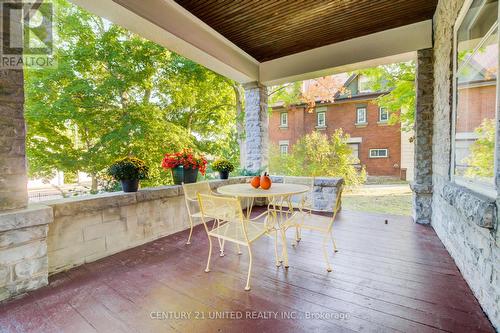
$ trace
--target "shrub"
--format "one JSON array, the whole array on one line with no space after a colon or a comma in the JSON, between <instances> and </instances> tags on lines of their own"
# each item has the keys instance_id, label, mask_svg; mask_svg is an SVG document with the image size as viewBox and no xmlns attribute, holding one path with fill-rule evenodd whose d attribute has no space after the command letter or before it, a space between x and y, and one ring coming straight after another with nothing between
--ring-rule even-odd
<instances>
[{"instance_id":1,"label":"shrub","mask_svg":"<svg viewBox=\"0 0 500 333\"><path fill-rule=\"evenodd\" d=\"M212 165L212 169L219 172L232 172L234 169L234 165L230 162L229 161L224 159L219 159L221 160L216 160Z\"/></svg>"},{"instance_id":2,"label":"shrub","mask_svg":"<svg viewBox=\"0 0 500 333\"><path fill-rule=\"evenodd\" d=\"M299 140L296 144L291 147L289 154L281 155L277 147L272 148L270 156L270 171L274 174L297 176L322 177L340 177L344 178L345 183L351 185L357 185L363 183L367 177L364 168L359 171L352 165L358 162L353 159L351 150L347 143L349 136L343 133L342 129L337 129L329 139L326 135L316 132L306 135Z\"/></svg>"},{"instance_id":3,"label":"shrub","mask_svg":"<svg viewBox=\"0 0 500 333\"><path fill-rule=\"evenodd\" d=\"M149 169L142 160L132 157L126 157L116 161L110 166L108 170L108 174L112 177L117 180L142 180L148 178Z\"/></svg>"}]
</instances>

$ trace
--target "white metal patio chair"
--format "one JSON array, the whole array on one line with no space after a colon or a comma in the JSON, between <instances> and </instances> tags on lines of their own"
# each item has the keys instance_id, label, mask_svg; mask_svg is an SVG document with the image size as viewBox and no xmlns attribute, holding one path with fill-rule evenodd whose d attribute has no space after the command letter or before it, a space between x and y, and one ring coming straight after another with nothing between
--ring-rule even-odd
<instances>
[{"instance_id":1,"label":"white metal patio chair","mask_svg":"<svg viewBox=\"0 0 500 333\"><path fill-rule=\"evenodd\" d=\"M231 242L248 247L249 256L249 266L245 290L250 290L250 279L253 259L251 248L252 243L267 233L266 224L246 219L243 213L240 202L237 198L224 197L202 194L198 194L198 198L202 217L202 221L208 236L209 244L209 253L205 272L210 272L210 262L212 251L212 237L216 238L219 240ZM213 219L218 222L211 230L208 226L206 222ZM277 250L275 245L275 254L277 258Z\"/></svg>"},{"instance_id":2,"label":"white metal patio chair","mask_svg":"<svg viewBox=\"0 0 500 333\"><path fill-rule=\"evenodd\" d=\"M186 243L187 245L191 244L191 240L193 229L193 218L201 218L201 214L197 197L198 193L205 194L213 194L208 181L203 182L192 183L186 184L182 183L183 190L184 192L185 202L188 214L190 225L190 231L188 239Z\"/></svg>"},{"instance_id":3,"label":"white metal patio chair","mask_svg":"<svg viewBox=\"0 0 500 333\"><path fill-rule=\"evenodd\" d=\"M305 185L309 187L310 191L297 195L291 196L290 200L294 208L297 208L300 214L307 215L311 215L313 208L313 197L314 181L314 177L303 177L289 176L285 176L283 182L285 183L292 184ZM297 226L295 236L295 246L301 239L301 231L299 226ZM286 203L283 204L286 206Z\"/></svg>"},{"instance_id":4,"label":"white metal patio chair","mask_svg":"<svg viewBox=\"0 0 500 333\"><path fill-rule=\"evenodd\" d=\"M336 199L333 203L333 213L331 217L312 214L297 214L285 227L285 229L292 227L309 230L316 231L324 235L323 240L323 252L328 272L332 272L332 269L328 259L328 253L327 248L329 239L332 243L334 252L338 252L335 241L332 234L333 225L336 218L337 214L341 207L341 198L343 189L343 185L338 190Z\"/></svg>"}]
</instances>

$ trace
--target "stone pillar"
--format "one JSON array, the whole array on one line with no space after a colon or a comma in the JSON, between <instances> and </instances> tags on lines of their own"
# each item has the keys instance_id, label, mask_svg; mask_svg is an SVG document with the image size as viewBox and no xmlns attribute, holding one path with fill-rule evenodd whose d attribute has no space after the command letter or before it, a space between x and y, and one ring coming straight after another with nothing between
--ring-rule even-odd
<instances>
[{"instance_id":1,"label":"stone pillar","mask_svg":"<svg viewBox=\"0 0 500 333\"><path fill-rule=\"evenodd\" d=\"M24 104L24 93L23 70L22 69L0 69L0 211L23 208L27 206L27 179L25 149L25 139ZM0 43L4 43L3 42L3 25L0 29ZM23 53L19 49L12 52Z\"/></svg>"},{"instance_id":2,"label":"stone pillar","mask_svg":"<svg viewBox=\"0 0 500 333\"><path fill-rule=\"evenodd\" d=\"M245 93L245 136L246 143L244 168L250 171L256 171L268 167L269 140L268 127L269 119L267 101L267 88L256 82L244 85Z\"/></svg>"},{"instance_id":3,"label":"stone pillar","mask_svg":"<svg viewBox=\"0 0 500 333\"><path fill-rule=\"evenodd\" d=\"M432 212L432 148L433 126L433 89L434 85L433 76L433 49L422 49L417 52L416 81L416 92L415 131L415 142L414 156L415 160L414 181L411 185L413 192L413 217L416 223L425 224L430 224Z\"/></svg>"}]
</instances>

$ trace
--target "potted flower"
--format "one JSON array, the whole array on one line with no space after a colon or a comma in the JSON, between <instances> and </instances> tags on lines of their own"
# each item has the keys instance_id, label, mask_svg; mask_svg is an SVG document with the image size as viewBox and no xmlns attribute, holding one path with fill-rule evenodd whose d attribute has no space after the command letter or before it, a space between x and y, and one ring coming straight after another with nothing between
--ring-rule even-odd
<instances>
[{"instance_id":1,"label":"potted flower","mask_svg":"<svg viewBox=\"0 0 500 333\"><path fill-rule=\"evenodd\" d=\"M234 169L234 165L230 162L229 161L224 159L222 159L215 161L212 165L212 169L219 172L220 179L228 179L229 177L229 173L233 171Z\"/></svg>"},{"instance_id":2,"label":"potted flower","mask_svg":"<svg viewBox=\"0 0 500 333\"><path fill-rule=\"evenodd\" d=\"M126 157L116 161L110 166L108 170L108 174L116 180L121 182L123 192L137 192L139 185L139 181L148 178L149 169L142 160L132 157Z\"/></svg>"},{"instance_id":3,"label":"potted flower","mask_svg":"<svg viewBox=\"0 0 500 333\"><path fill-rule=\"evenodd\" d=\"M181 151L174 153L167 153L162 161L162 167L165 169L171 169L174 184L179 185L183 183L192 183L196 182L199 171L203 175L205 175L207 161L203 155L194 153L192 149L186 149L186 148Z\"/></svg>"}]
</instances>

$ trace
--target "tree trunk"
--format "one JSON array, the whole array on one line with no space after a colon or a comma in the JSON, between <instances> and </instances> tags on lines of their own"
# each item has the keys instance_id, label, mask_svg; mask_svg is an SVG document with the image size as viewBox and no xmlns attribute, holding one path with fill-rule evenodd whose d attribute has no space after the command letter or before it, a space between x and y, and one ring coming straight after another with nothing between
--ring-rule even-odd
<instances>
[{"instance_id":1,"label":"tree trunk","mask_svg":"<svg viewBox=\"0 0 500 333\"><path fill-rule=\"evenodd\" d=\"M244 167L245 156L246 152L245 150L244 133L245 135L244 129L244 125L243 104L241 91L239 85L234 82L232 86L235 93L236 107L236 119L237 137L237 141L239 145L240 151L240 167Z\"/></svg>"},{"instance_id":2,"label":"tree trunk","mask_svg":"<svg viewBox=\"0 0 500 333\"><path fill-rule=\"evenodd\" d=\"M91 174L91 178L92 182L91 187L91 191L92 193L96 193L98 189L98 180L96 175L95 174Z\"/></svg>"}]
</instances>

